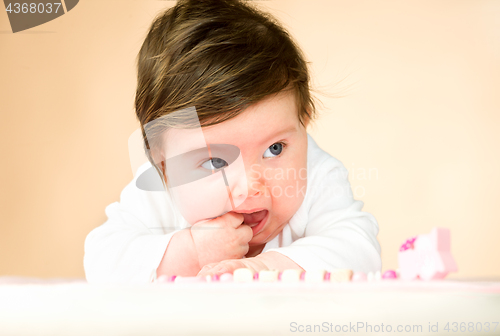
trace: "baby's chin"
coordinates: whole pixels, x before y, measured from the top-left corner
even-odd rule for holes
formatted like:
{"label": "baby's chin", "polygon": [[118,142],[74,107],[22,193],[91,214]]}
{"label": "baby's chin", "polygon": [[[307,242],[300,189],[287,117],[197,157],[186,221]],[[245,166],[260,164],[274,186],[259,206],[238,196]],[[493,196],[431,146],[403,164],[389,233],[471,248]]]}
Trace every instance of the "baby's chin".
{"label": "baby's chin", "polygon": [[273,239],[269,239],[269,233],[264,230],[263,231],[254,236],[253,237],[249,242],[249,246],[256,246],[264,244]]}
{"label": "baby's chin", "polygon": [[255,246],[265,244],[275,238],[282,230],[285,225],[279,225],[279,229],[277,230],[273,230],[272,228],[277,226],[271,221],[270,223],[268,222],[263,230],[252,238],[249,242],[249,246]]}

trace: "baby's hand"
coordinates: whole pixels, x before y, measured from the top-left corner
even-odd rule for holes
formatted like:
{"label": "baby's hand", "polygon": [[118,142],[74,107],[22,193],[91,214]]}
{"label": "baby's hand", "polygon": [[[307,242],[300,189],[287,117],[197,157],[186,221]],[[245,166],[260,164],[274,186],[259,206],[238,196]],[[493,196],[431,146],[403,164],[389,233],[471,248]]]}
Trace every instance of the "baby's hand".
{"label": "baby's hand", "polygon": [[194,224],[190,229],[198,256],[199,263],[200,267],[212,263],[217,263],[223,260],[232,259],[240,259],[249,251],[249,242],[253,237],[253,230],[247,225],[242,225],[244,218],[243,214],[229,212],[224,215],[208,221]]}
{"label": "baby's hand", "polygon": [[252,257],[254,258],[250,258],[231,260],[225,260],[218,263],[212,263],[204,266],[200,271],[197,276],[204,276],[208,275],[212,276],[216,274],[219,275],[226,273],[233,273],[235,269],[242,268],[249,268],[253,273],[257,273],[263,270],[267,270],[268,268],[265,264],[256,257]]}

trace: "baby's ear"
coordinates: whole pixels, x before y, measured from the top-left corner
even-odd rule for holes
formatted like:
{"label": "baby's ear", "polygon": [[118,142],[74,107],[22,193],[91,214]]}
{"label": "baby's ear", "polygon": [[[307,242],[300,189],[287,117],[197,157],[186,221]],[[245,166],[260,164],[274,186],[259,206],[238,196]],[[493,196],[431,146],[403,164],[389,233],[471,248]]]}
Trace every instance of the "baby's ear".
{"label": "baby's ear", "polygon": [[307,128],[308,124],[309,126],[310,119],[309,114],[310,116],[310,111],[308,110],[309,113],[305,115],[303,120],[304,124],[304,128]]}
{"label": "baby's ear", "polygon": [[152,158],[156,165],[157,165],[160,167],[162,167],[162,163],[166,162],[164,156],[162,152],[155,148],[150,151],[150,153]]}
{"label": "baby's ear", "polygon": [[160,168],[163,174],[164,182],[167,183],[166,172],[166,164],[164,156],[164,154],[160,151],[156,149],[155,149],[151,151],[151,156],[156,165]]}

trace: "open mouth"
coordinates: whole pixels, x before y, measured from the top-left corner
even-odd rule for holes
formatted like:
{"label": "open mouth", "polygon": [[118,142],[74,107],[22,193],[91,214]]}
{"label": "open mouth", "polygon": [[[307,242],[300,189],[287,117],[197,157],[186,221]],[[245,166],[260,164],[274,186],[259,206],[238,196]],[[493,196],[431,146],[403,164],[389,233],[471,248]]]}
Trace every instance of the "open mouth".
{"label": "open mouth", "polygon": [[267,210],[263,210],[248,214],[243,214],[244,218],[243,224],[245,224],[251,227],[253,231],[254,235],[255,235],[261,231],[267,220],[269,211]]}

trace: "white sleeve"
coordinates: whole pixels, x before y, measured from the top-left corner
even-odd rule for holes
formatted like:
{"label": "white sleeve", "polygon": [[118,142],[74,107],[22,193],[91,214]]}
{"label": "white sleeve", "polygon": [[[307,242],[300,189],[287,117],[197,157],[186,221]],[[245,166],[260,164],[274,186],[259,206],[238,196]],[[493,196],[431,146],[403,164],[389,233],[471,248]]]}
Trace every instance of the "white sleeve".
{"label": "white sleeve", "polygon": [[156,279],[156,270],[161,261],[172,236],[182,228],[176,226],[176,218],[166,192],[141,190],[136,185],[136,179],[144,169],[152,166],[150,164],[141,167],[136,176],[122,191],[120,197],[120,202],[115,202],[107,206],[105,210],[108,219],[105,223],[91,231],[86,238],[85,242],[84,267],[88,283],[150,283]]}
{"label": "white sleeve", "polygon": [[304,205],[308,211],[307,222],[302,224],[305,225],[304,236],[296,240],[289,246],[268,250],[279,252],[288,257],[300,266],[306,271],[321,269],[329,270],[344,268],[367,273],[381,270],[380,246],[376,237],[378,233],[378,225],[374,216],[361,210],[364,204],[361,200],[354,200],[352,192],[348,179],[348,171],[340,161],[332,157],[328,157],[311,176],[308,183]]}

